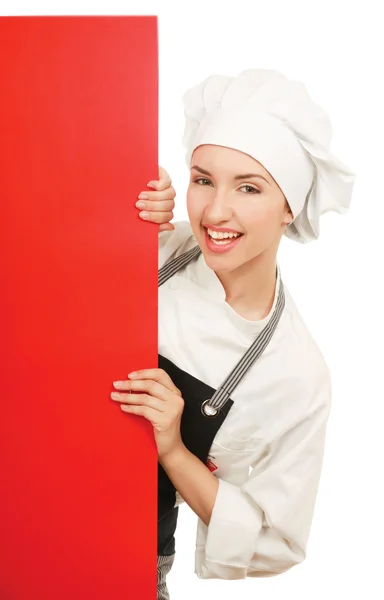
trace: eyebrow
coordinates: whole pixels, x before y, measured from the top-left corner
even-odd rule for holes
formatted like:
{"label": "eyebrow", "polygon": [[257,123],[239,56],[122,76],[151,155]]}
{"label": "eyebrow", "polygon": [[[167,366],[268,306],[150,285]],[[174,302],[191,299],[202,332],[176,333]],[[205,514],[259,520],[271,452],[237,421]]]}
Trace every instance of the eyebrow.
{"label": "eyebrow", "polygon": [[[260,178],[264,180],[269,185],[271,185],[269,181],[266,178],[259,174],[249,173],[245,174],[241,174],[234,177],[235,180],[239,180],[253,178]],[[195,169],[201,173],[210,177],[212,176],[209,172],[202,168],[196,165],[191,167],[191,169]]]}

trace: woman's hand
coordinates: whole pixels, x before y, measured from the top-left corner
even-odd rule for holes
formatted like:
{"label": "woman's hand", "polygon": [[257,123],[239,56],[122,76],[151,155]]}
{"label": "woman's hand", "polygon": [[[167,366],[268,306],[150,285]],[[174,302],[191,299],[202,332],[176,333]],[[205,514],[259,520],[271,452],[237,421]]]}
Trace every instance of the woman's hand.
{"label": "woman's hand", "polygon": [[176,195],[169,174],[161,167],[159,167],[159,180],[150,182],[146,185],[156,191],[151,191],[147,190],[140,193],[136,205],[140,210],[139,216],[144,220],[159,224],[159,232],[167,230],[173,230],[174,226],[170,222],[173,218],[173,212],[175,205],[174,199]]}
{"label": "woman's hand", "polygon": [[184,403],[181,393],[164,370],[160,369],[149,369],[128,374],[129,380],[125,381],[114,382],[114,387],[119,392],[112,392],[111,397],[116,401],[121,403],[121,409],[125,412],[145,417],[152,423],[158,452],[158,459],[176,489],[207,527],[210,521],[219,485],[219,481],[199,459],[187,449],[182,440],[180,433],[180,426]]}
{"label": "woman's hand", "polygon": [[129,380],[113,382],[117,392],[112,392],[111,399],[121,403],[121,410],[131,414],[142,416],[152,423],[158,452],[159,461],[174,451],[178,451],[183,445],[180,433],[180,424],[184,406],[184,401],[180,391],[173,383],[171,379],[163,369],[148,369],[129,374]]}

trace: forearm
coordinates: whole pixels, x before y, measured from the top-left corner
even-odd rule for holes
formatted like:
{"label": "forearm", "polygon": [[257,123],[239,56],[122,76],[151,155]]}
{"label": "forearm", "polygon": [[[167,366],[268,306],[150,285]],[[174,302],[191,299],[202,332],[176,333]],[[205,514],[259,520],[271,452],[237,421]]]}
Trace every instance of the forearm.
{"label": "forearm", "polygon": [[186,448],[182,443],[178,448],[159,460],[160,463],[166,472],[176,489],[185,501],[206,525],[208,526],[216,499],[219,483],[217,479],[201,461]]}

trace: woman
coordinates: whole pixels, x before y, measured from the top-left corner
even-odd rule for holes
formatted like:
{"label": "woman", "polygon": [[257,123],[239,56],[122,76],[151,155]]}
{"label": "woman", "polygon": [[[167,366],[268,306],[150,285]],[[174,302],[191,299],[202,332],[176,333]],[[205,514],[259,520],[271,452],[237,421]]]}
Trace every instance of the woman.
{"label": "woman", "polygon": [[127,381],[115,382],[114,396],[124,412],[143,416],[153,424],[159,459],[158,600],[169,598],[164,579],[175,557],[175,532],[179,502],[185,500],[198,516],[195,571],[200,578],[240,579],[249,576],[268,576],[284,572],[304,560],[320,475],[331,397],[329,369],[283,284],[276,257],[282,234],[302,243],[318,238],[320,215],[329,210],[344,212],[349,206],[354,177],[329,151],[331,131],[327,116],[309,97],[304,87],[274,71],[248,70],[236,77],[212,76],[184,95],[186,126],[184,138],[190,174],[187,203],[190,222],[172,225],[173,189],[153,192],[145,204],[148,219],[164,224],[159,239],[159,368],[131,373]]}

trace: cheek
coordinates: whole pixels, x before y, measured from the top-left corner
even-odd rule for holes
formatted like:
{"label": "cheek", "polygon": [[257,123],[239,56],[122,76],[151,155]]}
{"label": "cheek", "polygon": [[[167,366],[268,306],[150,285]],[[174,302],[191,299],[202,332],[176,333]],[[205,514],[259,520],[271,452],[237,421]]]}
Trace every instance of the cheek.
{"label": "cheek", "polygon": [[248,250],[252,249],[257,251],[269,245],[276,237],[280,229],[281,223],[281,211],[275,203],[260,201],[247,206],[249,208],[241,213],[237,212],[239,222],[243,226],[247,233],[247,244]]}
{"label": "cheek", "polygon": [[187,203],[187,209],[190,220],[200,218],[205,208],[206,203],[204,199],[204,194],[200,193],[196,188],[188,188],[186,197]]}
{"label": "cheek", "polygon": [[269,229],[277,224],[279,219],[279,212],[276,207],[271,202],[265,201],[257,201],[255,202],[249,202],[242,207],[238,207],[237,214],[239,220],[249,231],[253,229]]}

